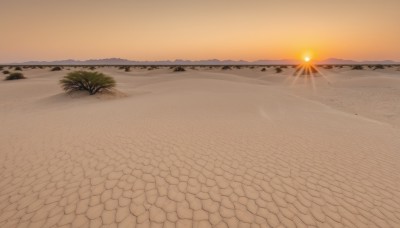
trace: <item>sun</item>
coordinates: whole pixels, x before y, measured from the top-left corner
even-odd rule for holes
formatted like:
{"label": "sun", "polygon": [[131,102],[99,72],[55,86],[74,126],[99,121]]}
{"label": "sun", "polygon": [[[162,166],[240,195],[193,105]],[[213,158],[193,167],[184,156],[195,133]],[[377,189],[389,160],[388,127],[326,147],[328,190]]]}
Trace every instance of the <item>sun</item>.
{"label": "sun", "polygon": [[309,61],[310,63],[311,59],[309,56],[305,56],[307,57],[304,57],[304,61],[308,63]]}

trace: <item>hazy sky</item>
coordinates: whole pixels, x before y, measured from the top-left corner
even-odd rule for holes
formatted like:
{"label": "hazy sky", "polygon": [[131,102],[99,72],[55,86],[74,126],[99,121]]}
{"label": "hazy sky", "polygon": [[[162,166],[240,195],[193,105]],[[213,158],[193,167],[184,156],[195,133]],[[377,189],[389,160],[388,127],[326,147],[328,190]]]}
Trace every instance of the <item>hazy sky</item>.
{"label": "hazy sky", "polygon": [[299,58],[307,52],[311,52],[316,59],[332,57],[361,60],[380,60],[387,59],[400,60],[400,0],[0,0],[0,63],[31,60],[84,59],[118,57],[134,60],[199,59],[243,59],[247,60],[266,59]]}

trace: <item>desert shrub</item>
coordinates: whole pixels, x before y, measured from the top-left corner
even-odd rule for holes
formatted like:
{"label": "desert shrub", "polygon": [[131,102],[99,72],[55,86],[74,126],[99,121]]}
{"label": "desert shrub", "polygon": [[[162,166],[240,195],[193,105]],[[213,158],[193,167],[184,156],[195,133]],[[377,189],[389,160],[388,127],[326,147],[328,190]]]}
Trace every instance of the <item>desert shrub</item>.
{"label": "desert shrub", "polygon": [[255,67],[254,66],[250,66],[250,69],[254,69]]}
{"label": "desert shrub", "polygon": [[334,68],[330,65],[326,65],[322,67],[325,69],[330,69]]}
{"label": "desert shrub", "polygon": [[278,67],[276,68],[275,69],[276,73],[281,73],[283,71],[282,68]]}
{"label": "desert shrub", "polygon": [[4,79],[7,80],[12,80],[25,79],[24,75],[23,74],[19,72],[14,72],[16,73],[11,73]]}
{"label": "desert shrub", "polygon": [[186,71],[184,67],[180,66],[176,66],[178,67],[175,67],[173,71],[176,72],[182,72]]}
{"label": "desert shrub", "polygon": [[231,67],[229,66],[224,66],[223,65],[222,70],[231,70]]}
{"label": "desert shrub", "polygon": [[130,67],[128,66],[124,68],[125,73],[126,72],[130,72]]}
{"label": "desert shrub", "polygon": [[116,83],[113,78],[104,74],[97,72],[77,71],[69,73],[60,81],[61,86],[67,93],[71,93],[77,91],[88,91],[91,96],[99,92],[109,91],[111,88],[115,87]]}
{"label": "desert shrub", "polygon": [[96,68],[95,66],[92,66],[88,69],[93,70],[97,69]]}
{"label": "desert shrub", "polygon": [[266,70],[266,68],[262,68],[261,71],[261,72],[265,72]]}
{"label": "desert shrub", "polygon": [[363,70],[364,69],[362,65],[354,65],[353,67],[352,65],[352,70]]}
{"label": "desert shrub", "polygon": [[374,70],[382,69],[386,68],[382,65],[375,65],[374,68]]}
{"label": "desert shrub", "polygon": [[280,68],[285,69],[288,67],[285,65],[282,66],[280,66]]}
{"label": "desert shrub", "polygon": [[0,71],[4,70],[3,69],[3,67],[0,67]]}
{"label": "desert shrub", "polygon": [[1,73],[6,74],[10,74],[10,71],[6,70],[5,70]]}
{"label": "desert shrub", "polygon": [[63,69],[61,67],[57,66],[55,67],[54,67],[50,70],[53,71],[60,71]]}
{"label": "desert shrub", "polygon": [[18,66],[19,67],[15,67],[15,70],[18,71],[22,71],[22,68]]}

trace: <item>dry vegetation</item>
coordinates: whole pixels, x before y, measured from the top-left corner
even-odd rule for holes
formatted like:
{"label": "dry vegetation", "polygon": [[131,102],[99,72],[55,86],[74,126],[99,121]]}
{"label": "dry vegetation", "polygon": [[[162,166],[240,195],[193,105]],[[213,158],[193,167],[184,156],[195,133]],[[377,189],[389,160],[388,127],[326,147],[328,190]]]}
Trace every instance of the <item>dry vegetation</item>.
{"label": "dry vegetation", "polygon": [[61,80],[60,79],[60,83],[63,89],[68,93],[79,91],[88,91],[91,96],[99,92],[109,91],[116,86],[116,82],[113,78],[102,73],[96,72],[79,71],[75,71],[70,73]]}

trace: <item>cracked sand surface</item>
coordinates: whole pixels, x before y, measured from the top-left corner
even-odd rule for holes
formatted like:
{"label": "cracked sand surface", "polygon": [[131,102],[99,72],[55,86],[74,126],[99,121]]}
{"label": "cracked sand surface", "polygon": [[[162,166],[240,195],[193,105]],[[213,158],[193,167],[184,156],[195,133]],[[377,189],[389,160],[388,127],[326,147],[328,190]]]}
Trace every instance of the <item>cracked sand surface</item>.
{"label": "cracked sand surface", "polygon": [[259,85],[252,82],[233,81],[222,75],[216,80],[193,76],[197,72],[143,77],[116,75],[120,90],[127,91],[128,98],[101,101],[91,97],[71,99],[62,95],[56,81],[63,72],[55,75],[33,71],[29,80],[0,84],[0,228],[23,227],[400,227],[400,131],[390,125],[336,110],[326,105],[292,95],[285,89],[272,85]]}

